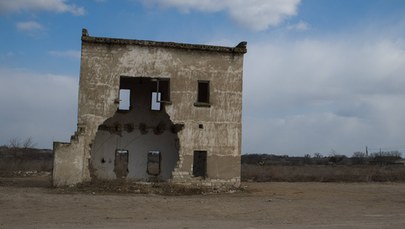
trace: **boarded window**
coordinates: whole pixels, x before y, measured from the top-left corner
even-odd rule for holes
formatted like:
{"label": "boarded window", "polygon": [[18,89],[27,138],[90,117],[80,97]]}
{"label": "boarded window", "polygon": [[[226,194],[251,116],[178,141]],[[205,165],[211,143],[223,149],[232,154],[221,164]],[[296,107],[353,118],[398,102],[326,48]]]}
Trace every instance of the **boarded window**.
{"label": "boarded window", "polygon": [[209,81],[198,81],[198,95],[197,102],[200,103],[209,103]]}
{"label": "boarded window", "polygon": [[119,94],[119,110],[130,110],[130,97],[131,91],[128,89],[120,89]]}
{"label": "boarded window", "polygon": [[205,178],[207,173],[207,152],[205,151],[194,151],[193,166],[193,176],[197,177],[201,177]]}
{"label": "boarded window", "polygon": [[149,175],[153,175],[156,176],[160,174],[161,154],[160,151],[149,151],[147,157],[147,172]]}
{"label": "boarded window", "polygon": [[151,110],[153,110],[157,111],[161,110],[161,93],[159,92],[152,92],[151,101]]}

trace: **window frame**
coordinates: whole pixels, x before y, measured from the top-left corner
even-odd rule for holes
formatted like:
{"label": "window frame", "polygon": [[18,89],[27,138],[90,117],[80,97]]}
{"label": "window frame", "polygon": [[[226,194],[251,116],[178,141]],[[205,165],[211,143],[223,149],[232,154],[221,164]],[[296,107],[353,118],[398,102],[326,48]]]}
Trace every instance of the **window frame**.
{"label": "window frame", "polygon": [[[162,109],[161,92],[152,91],[151,94],[151,105],[150,110],[153,111],[161,111]],[[154,96],[155,95],[157,96]],[[155,100],[157,101],[154,101]]]}
{"label": "window frame", "polygon": [[[170,78],[160,78],[158,79],[159,83],[159,91],[157,91],[161,93],[161,98],[160,102],[163,103],[167,104],[171,104],[171,100],[170,85]],[[163,82],[167,82],[167,88],[165,88],[166,90],[167,91],[166,96],[164,96],[165,94],[164,92],[165,90],[162,90],[161,83]]]}
{"label": "window frame", "polygon": [[[118,111],[122,112],[126,112],[130,111],[132,107],[131,104],[131,98],[132,90],[127,88],[120,88],[118,94],[119,92],[118,105]],[[126,101],[127,98],[128,100],[128,108],[123,109],[121,106],[123,101]],[[127,96],[126,98],[125,96],[125,100],[123,100],[122,97],[122,92],[125,92],[123,91],[128,91]]]}
{"label": "window frame", "polygon": [[[201,107],[210,107],[211,105],[210,99],[211,99],[210,93],[211,89],[210,82],[209,80],[198,80],[197,83],[197,100],[194,104],[194,106]],[[199,86],[205,84],[206,86],[205,96],[202,95],[203,92],[201,87]],[[204,99],[202,99],[200,98],[204,97]]]}

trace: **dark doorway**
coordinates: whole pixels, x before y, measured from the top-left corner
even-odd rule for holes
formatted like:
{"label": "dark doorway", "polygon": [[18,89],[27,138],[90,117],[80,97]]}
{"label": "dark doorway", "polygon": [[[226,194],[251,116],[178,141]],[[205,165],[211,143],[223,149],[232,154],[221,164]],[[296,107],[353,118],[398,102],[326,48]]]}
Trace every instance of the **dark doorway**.
{"label": "dark doorway", "polygon": [[207,163],[207,152],[205,151],[194,151],[193,168],[193,176],[197,177],[201,177],[205,178],[206,177]]}
{"label": "dark doorway", "polygon": [[128,150],[116,150],[115,155],[114,171],[116,175],[117,179],[121,179],[126,178],[126,177],[128,173]]}
{"label": "dark doorway", "polygon": [[160,167],[161,155],[160,151],[149,151],[147,157],[147,173],[150,175],[156,176],[160,174]]}

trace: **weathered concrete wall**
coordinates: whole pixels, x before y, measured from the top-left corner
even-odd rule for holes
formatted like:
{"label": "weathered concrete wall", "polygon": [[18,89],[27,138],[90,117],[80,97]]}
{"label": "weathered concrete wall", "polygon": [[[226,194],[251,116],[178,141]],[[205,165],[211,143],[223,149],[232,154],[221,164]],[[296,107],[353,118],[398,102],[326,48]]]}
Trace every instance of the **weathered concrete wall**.
{"label": "weathered concrete wall", "polygon": [[[78,125],[82,130],[77,142],[61,146],[56,143],[55,156],[54,181],[62,180],[66,182],[55,182],[55,184],[73,184],[90,179],[89,163],[91,156],[92,146],[97,145],[96,134],[99,126],[116,113],[118,106],[120,76],[133,77],[169,78],[171,104],[164,105],[171,122],[184,124],[184,129],[177,133],[179,140],[178,161],[172,178],[172,182],[201,183],[209,185],[213,183],[226,183],[238,185],[240,181],[241,118],[242,106],[242,89],[243,55],[246,51],[245,47],[227,48],[211,46],[198,46],[182,44],[145,42],[87,37],[85,33],[83,37],[80,81]],[[203,150],[208,152],[207,173],[207,178],[203,180],[192,176],[192,159],[194,150]],[[205,80],[210,81],[210,107],[200,107],[193,105],[197,100],[197,92],[198,80]],[[75,164],[68,164],[67,159],[74,160]],[[199,124],[203,124],[203,128],[199,128]]]}
{"label": "weathered concrete wall", "polygon": [[83,145],[76,141],[74,141],[69,144],[65,143],[54,143],[53,150],[54,148],[54,157],[53,180],[53,184],[56,186],[60,186],[71,185],[79,183],[85,181],[83,174],[84,163],[83,158]]}

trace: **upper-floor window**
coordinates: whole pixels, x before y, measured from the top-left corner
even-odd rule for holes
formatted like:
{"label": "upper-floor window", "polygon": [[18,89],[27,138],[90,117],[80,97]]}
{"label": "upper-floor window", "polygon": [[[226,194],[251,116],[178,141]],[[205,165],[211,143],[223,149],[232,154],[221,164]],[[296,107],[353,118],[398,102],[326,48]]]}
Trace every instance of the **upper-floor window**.
{"label": "upper-floor window", "polygon": [[152,92],[151,101],[151,110],[153,110],[157,111],[161,110],[161,93],[159,92]]}
{"label": "upper-floor window", "polygon": [[159,84],[159,91],[161,94],[161,102],[170,102],[170,80],[168,79],[160,78],[158,82]]}
{"label": "upper-floor window", "polygon": [[197,102],[193,105],[200,106],[210,106],[210,85],[209,81],[198,81],[198,87],[197,98]]}
{"label": "upper-floor window", "polygon": [[151,110],[153,110],[157,111],[161,110],[161,103],[170,103],[170,80],[168,79],[157,78],[153,79],[153,83],[154,82],[156,86],[156,90],[152,92],[151,97]]}
{"label": "upper-floor window", "polygon": [[119,92],[119,110],[126,111],[130,110],[130,100],[131,90],[129,89],[120,89]]}

